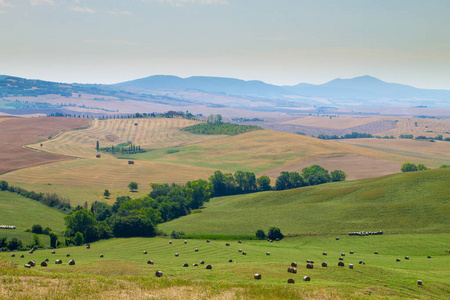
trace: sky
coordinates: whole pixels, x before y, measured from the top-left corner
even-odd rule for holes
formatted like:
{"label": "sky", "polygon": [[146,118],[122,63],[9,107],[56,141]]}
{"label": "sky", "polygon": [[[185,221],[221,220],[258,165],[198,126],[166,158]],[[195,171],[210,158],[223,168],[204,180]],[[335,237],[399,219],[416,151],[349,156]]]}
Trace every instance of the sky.
{"label": "sky", "polygon": [[161,74],[184,77],[195,76],[229,77],[247,80],[259,80],[276,85],[292,85],[304,82],[319,84],[338,78],[351,78],[368,74],[385,81],[411,85],[422,88],[450,89],[450,0],[193,0],[0,0],[0,74],[61,82],[96,83],[111,84]]}

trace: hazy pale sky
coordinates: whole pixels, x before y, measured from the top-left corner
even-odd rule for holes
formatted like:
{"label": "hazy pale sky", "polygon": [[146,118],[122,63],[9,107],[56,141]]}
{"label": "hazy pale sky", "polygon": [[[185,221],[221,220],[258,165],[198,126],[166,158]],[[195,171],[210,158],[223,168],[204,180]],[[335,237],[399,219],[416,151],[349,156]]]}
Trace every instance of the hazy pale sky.
{"label": "hazy pale sky", "polygon": [[364,75],[371,75],[386,81],[412,85],[416,87],[450,89],[450,0],[271,0],[0,0],[0,74],[63,82],[96,83],[115,83],[160,74],[188,77],[196,75],[230,77],[248,80],[261,80],[271,84],[323,83],[335,78],[349,78]]}

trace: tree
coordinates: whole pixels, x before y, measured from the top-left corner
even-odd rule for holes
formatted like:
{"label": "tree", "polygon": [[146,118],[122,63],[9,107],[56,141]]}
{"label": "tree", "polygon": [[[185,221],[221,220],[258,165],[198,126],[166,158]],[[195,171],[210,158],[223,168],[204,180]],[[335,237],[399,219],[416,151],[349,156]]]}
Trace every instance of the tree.
{"label": "tree", "polygon": [[258,239],[262,240],[266,238],[266,234],[265,233],[262,229],[258,229],[256,232],[256,234],[255,234]]}
{"label": "tree", "polygon": [[306,184],[302,176],[297,172],[289,172],[289,188],[295,188],[305,186]]}
{"label": "tree", "polygon": [[1,180],[0,183],[0,190],[3,191],[7,190],[8,188],[8,182],[4,180]]}
{"label": "tree", "polygon": [[417,168],[419,171],[426,170],[430,169],[423,164],[418,164],[417,167]]}
{"label": "tree", "polygon": [[331,177],[333,182],[340,181],[344,181],[346,179],[347,175],[346,173],[341,170],[335,170],[331,172]]}
{"label": "tree", "polygon": [[411,172],[416,171],[418,170],[416,165],[412,163],[406,162],[408,163],[404,163],[401,167],[401,171],[404,172]]}
{"label": "tree", "polygon": [[133,182],[133,181],[129,183],[128,187],[130,190],[130,192],[134,192],[138,190],[138,184],[137,182]]}
{"label": "tree", "polygon": [[221,114],[217,114],[216,117],[216,123],[222,123],[222,121],[223,119]]}
{"label": "tree", "polygon": [[57,240],[58,240],[57,236],[54,232],[50,232],[49,234],[50,240],[50,247],[52,248],[56,248],[57,246]]}
{"label": "tree", "polygon": [[13,237],[9,243],[8,244],[7,248],[12,251],[14,250],[21,249],[22,247],[22,241],[17,239],[18,238]]}
{"label": "tree", "polygon": [[302,171],[302,175],[304,179],[308,185],[315,185],[329,182],[331,181],[331,177],[327,170],[322,167],[318,165],[313,165],[311,166],[303,169]]}
{"label": "tree", "polygon": [[64,219],[67,228],[67,232],[66,236],[74,237],[77,232],[81,232],[86,242],[92,242],[98,240],[98,223],[91,211],[86,210],[82,209],[77,211],[71,215],[65,216]]}
{"label": "tree", "polygon": [[155,227],[150,220],[141,215],[136,216],[124,217],[119,217],[115,218],[114,222],[112,225],[112,229],[115,237],[134,237],[138,236],[143,237],[151,237],[155,235]]}
{"label": "tree", "polygon": [[80,232],[76,232],[76,233],[73,239],[74,243],[77,246],[81,246],[79,245],[83,244],[84,240],[83,234]]}
{"label": "tree", "polygon": [[97,141],[96,144],[96,149],[98,153],[99,150],[99,141]]}
{"label": "tree", "polygon": [[103,196],[106,198],[107,198],[111,195],[108,189],[105,189]]}
{"label": "tree", "polygon": [[37,234],[41,234],[43,233],[43,229],[41,225],[37,224],[36,224],[32,226],[31,232]]}
{"label": "tree", "polygon": [[282,171],[276,180],[275,187],[276,190],[282,190],[289,189],[290,184],[289,179],[289,173],[285,171]]}
{"label": "tree", "polygon": [[34,248],[38,248],[42,247],[41,244],[41,242],[39,236],[37,234],[33,234],[33,241],[31,247]]}
{"label": "tree", "polygon": [[263,191],[267,191],[271,189],[270,182],[270,178],[267,176],[263,175],[257,179],[257,182],[258,190]]}
{"label": "tree", "polygon": [[270,228],[267,235],[268,238],[274,240],[278,238],[278,239],[282,239],[284,236],[281,232],[279,228],[275,227],[270,227]]}

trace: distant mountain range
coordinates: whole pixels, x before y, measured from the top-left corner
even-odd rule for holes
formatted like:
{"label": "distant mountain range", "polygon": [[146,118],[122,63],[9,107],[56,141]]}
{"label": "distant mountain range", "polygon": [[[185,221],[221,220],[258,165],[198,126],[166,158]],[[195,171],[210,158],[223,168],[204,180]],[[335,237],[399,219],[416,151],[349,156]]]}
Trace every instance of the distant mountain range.
{"label": "distant mountain range", "polygon": [[304,83],[292,86],[280,86],[268,84],[261,81],[246,81],[232,78],[206,77],[197,76],[185,78],[163,75],[156,75],[140,79],[114,84],[114,88],[121,88],[130,87],[148,90],[193,90],[212,93],[219,93],[236,96],[255,97],[269,99],[297,99],[302,102],[313,103],[326,103],[339,106],[346,105],[379,106],[413,106],[450,107],[450,90],[419,89],[411,86],[394,83],[389,83],[368,75],[347,79],[335,79],[329,82],[317,85]]}

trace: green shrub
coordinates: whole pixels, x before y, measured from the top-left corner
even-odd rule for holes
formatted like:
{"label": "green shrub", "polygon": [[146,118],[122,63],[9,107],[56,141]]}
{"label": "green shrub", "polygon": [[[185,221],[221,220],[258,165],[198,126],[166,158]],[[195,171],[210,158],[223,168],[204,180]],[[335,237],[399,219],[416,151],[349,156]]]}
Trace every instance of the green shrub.
{"label": "green shrub", "polygon": [[256,232],[256,234],[255,234],[258,239],[262,240],[266,238],[266,234],[265,233],[262,229],[258,229]]}
{"label": "green shrub", "polygon": [[267,237],[270,239],[274,240],[278,238],[278,239],[282,239],[284,236],[281,232],[279,228],[275,227],[271,227],[268,232]]}

